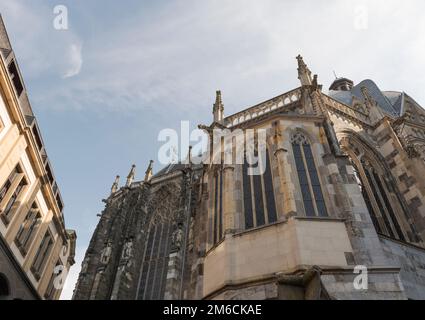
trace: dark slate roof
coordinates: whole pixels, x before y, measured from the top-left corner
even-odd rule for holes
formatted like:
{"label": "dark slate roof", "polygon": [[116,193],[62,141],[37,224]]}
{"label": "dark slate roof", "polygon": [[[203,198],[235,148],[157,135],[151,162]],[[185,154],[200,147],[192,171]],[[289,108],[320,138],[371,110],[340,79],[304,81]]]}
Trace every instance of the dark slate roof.
{"label": "dark slate roof", "polygon": [[329,91],[329,95],[333,98],[347,105],[351,105],[354,96],[361,100],[364,100],[361,90],[363,86],[367,88],[369,92],[373,99],[377,102],[379,107],[386,113],[393,116],[397,116],[400,114],[401,102],[401,93],[392,91],[382,92],[378,87],[372,80],[366,79],[368,80],[364,80],[352,88],[351,91],[335,91],[333,90]]}
{"label": "dark slate roof", "polygon": [[338,91],[330,90],[329,92],[329,96],[347,105],[351,106],[352,102],[352,95],[351,91]]}
{"label": "dark slate roof", "polygon": [[392,105],[394,110],[396,111],[398,115],[400,115],[402,111],[401,109],[403,97],[403,95],[401,92],[391,91],[386,91],[382,93],[385,95]]}

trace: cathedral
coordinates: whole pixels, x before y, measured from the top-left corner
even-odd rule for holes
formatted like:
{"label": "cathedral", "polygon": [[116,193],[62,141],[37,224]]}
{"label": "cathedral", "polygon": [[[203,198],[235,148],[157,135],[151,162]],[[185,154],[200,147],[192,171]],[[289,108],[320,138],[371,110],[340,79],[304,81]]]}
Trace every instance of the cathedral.
{"label": "cathedral", "polygon": [[[236,149],[237,135],[248,130],[254,131],[254,153],[258,153],[255,132],[265,131],[264,170],[259,174],[248,174],[251,164],[245,153],[241,163],[223,161],[223,152],[214,153],[212,147],[207,150],[218,161],[195,163],[190,150],[186,161],[171,164],[154,174],[152,161],[148,166],[143,181],[135,181],[135,165],[131,169],[124,186],[120,184],[118,175],[114,182],[84,258],[73,298],[77,300],[139,300],[210,299],[220,300],[389,299],[425,299],[425,181],[420,176],[425,173],[425,110],[409,95],[401,91],[382,91],[371,79],[355,84],[348,78],[337,78],[326,93],[302,58],[297,56],[299,87],[232,115],[224,116],[224,107],[220,91],[216,94],[212,124],[199,126],[211,137],[214,129],[221,129],[231,141],[231,150]],[[366,280],[359,286],[356,280],[361,274]]]}

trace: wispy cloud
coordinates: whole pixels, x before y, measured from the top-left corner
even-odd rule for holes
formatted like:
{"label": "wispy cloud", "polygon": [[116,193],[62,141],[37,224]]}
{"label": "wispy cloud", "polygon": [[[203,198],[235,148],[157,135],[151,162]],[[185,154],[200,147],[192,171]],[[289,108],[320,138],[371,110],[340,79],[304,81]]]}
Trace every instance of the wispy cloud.
{"label": "wispy cloud", "polygon": [[[223,90],[228,108],[240,103],[248,104],[289,89],[297,84],[294,56],[301,52],[323,83],[331,82],[332,70],[358,81],[373,75],[384,88],[421,92],[420,87],[408,83],[405,88],[393,81],[394,77],[405,78],[407,72],[418,73],[414,62],[425,53],[425,41],[418,31],[425,29],[419,8],[425,5],[420,1],[413,1],[400,6],[398,1],[387,1],[366,2],[368,26],[366,30],[357,30],[355,24],[359,3],[351,1],[312,2],[266,1],[239,1],[225,2],[188,0],[188,2],[171,2],[155,8],[137,19],[145,4],[127,11],[128,19],[121,24],[106,24],[102,17],[102,9],[79,17],[75,8],[69,7],[70,32],[55,32],[43,9],[31,7],[26,11],[35,22],[38,39],[20,45],[20,53],[27,59],[33,59],[27,63],[39,78],[57,72],[68,81],[65,86],[58,82],[46,87],[45,93],[37,98],[44,107],[56,106],[59,99],[63,108],[97,108],[122,111],[169,105],[178,110],[195,111],[218,87]],[[80,30],[94,29],[97,33],[76,35],[75,26]],[[84,74],[80,73],[83,62],[81,41],[84,41]],[[18,33],[28,39],[28,30],[18,29]],[[16,17],[18,11],[15,4],[9,11]],[[425,101],[425,95],[417,100]]]}
{"label": "wispy cloud", "polygon": [[69,48],[69,64],[70,64],[69,68],[63,76],[63,78],[70,78],[75,76],[79,74],[81,70],[83,64],[82,49],[82,45],[80,44],[71,44]]}
{"label": "wispy cloud", "polygon": [[53,22],[54,16],[53,11],[54,5],[50,6],[47,2],[20,0],[10,1],[4,0],[0,0],[0,5],[2,16],[5,21],[8,32],[11,39],[12,45],[17,55],[20,64],[23,69],[25,79],[42,79],[43,81],[56,78],[68,78],[76,75],[80,72],[82,64],[82,42],[75,29],[57,31],[53,26]]}

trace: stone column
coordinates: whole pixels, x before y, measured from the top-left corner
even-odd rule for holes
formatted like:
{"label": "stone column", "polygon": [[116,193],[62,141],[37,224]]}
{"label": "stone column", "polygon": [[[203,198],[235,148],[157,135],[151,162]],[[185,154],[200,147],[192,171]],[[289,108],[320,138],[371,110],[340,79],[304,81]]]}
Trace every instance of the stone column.
{"label": "stone column", "polygon": [[288,156],[288,152],[283,146],[282,141],[279,141],[276,150],[274,154],[278,162],[278,169],[279,173],[280,181],[281,194],[283,199],[283,209],[279,204],[279,210],[284,210],[279,212],[279,220],[284,220],[296,214],[296,206],[294,192],[294,185],[290,177],[290,165],[287,158]]}

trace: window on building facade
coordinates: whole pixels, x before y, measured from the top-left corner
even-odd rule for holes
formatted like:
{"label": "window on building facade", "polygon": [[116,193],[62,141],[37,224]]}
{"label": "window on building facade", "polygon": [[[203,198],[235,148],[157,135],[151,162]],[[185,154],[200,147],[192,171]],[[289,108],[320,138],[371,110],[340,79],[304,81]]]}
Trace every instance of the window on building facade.
{"label": "window on building facade", "polygon": [[365,179],[362,180],[363,185],[367,185],[369,189],[367,193],[364,193],[366,203],[368,207],[369,213],[374,224],[377,232],[399,240],[405,241],[405,238],[395,212],[396,210],[391,202],[391,198],[390,193],[386,185],[385,181],[372,165],[370,161],[366,159],[362,159],[361,164]]}
{"label": "window on building facade", "polygon": [[43,272],[45,266],[48,260],[50,254],[53,247],[54,241],[53,243],[53,238],[50,231],[48,229],[45,234],[38,250],[34,259],[33,263],[31,267],[31,270],[36,279],[39,280]]}
{"label": "window on building facade", "polygon": [[1,217],[4,223],[8,225],[12,218],[16,210],[14,206],[23,189],[27,183],[22,172],[21,168],[18,164],[13,170],[6,181],[3,185],[0,190],[0,211]]}
{"label": "window on building facade", "polygon": [[365,184],[357,167],[354,163],[352,163],[354,171],[354,174],[358,185],[359,185],[363,198],[364,199],[373,224],[375,228],[378,233],[382,233],[382,231],[378,221],[378,215],[373,207],[372,202],[369,196],[369,194],[366,188],[366,184]]}
{"label": "window on building facade", "polygon": [[42,217],[39,209],[35,201],[31,209],[30,209],[20,227],[16,237],[15,242],[18,247],[23,255],[25,256],[29,249],[42,220]]}
{"label": "window on building facade", "polygon": [[243,199],[244,207],[245,225],[245,229],[250,229],[254,227],[253,211],[252,204],[252,196],[251,181],[251,177],[248,173],[248,163],[246,157],[245,158],[244,163],[242,167],[243,173]]}
{"label": "window on building facade", "polygon": [[223,171],[219,169],[216,173],[214,177],[214,210],[213,208],[214,230],[213,243],[216,243],[222,239],[223,235]]}
{"label": "window on building facade", "polygon": [[8,69],[9,71],[10,77],[11,79],[17,95],[19,97],[21,94],[23,90],[23,85],[20,78],[17,67],[14,61],[12,61],[9,65]]}
{"label": "window on building facade", "polygon": [[268,224],[273,223],[277,221],[277,215],[276,204],[273,185],[273,181],[269,151],[266,147],[265,152],[265,157],[259,157],[265,159],[265,164],[258,164],[261,165],[265,165],[265,167],[262,174],[256,174],[250,175],[249,172],[250,165],[246,154],[245,156],[244,163],[242,167],[243,187],[243,199],[245,223],[245,229],[250,229],[254,227],[259,227]]}
{"label": "window on building facade", "polygon": [[138,295],[138,300],[154,300],[163,299],[165,291],[169,257],[172,239],[172,225],[169,221],[151,226],[147,240],[147,244],[145,249],[142,266],[142,270]]}
{"label": "window on building facade", "polygon": [[55,279],[56,279],[62,275],[63,269],[58,267],[57,272],[56,274],[55,271],[57,267],[62,265],[61,261],[59,259],[56,264],[52,274],[49,281],[48,285],[44,294],[44,298],[48,300],[53,300],[57,291],[57,290],[55,287]]}
{"label": "window on building facade", "polygon": [[292,146],[301,192],[306,216],[319,216],[324,217],[328,216],[320,182],[315,163],[310,143],[302,133],[296,133],[292,138]]}
{"label": "window on building facade", "polygon": [[8,299],[10,295],[10,291],[9,282],[5,275],[4,276],[1,272],[0,274],[0,300],[4,300]]}

